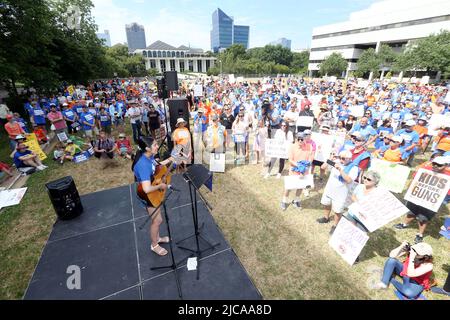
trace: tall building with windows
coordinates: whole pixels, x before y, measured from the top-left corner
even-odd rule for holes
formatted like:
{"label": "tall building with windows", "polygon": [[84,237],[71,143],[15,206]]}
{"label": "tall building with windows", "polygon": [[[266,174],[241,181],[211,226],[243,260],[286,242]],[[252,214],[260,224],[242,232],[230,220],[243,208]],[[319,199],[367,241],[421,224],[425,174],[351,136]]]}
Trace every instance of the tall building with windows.
{"label": "tall building with windows", "polygon": [[242,44],[247,49],[249,45],[249,38],[250,26],[244,26],[234,25],[234,19],[226,14],[219,8],[213,12],[212,17],[212,29],[210,34],[211,40],[211,50],[216,53],[220,51],[229,47],[234,44]]}
{"label": "tall building with windows", "polygon": [[111,42],[109,30],[104,30],[104,33],[96,33],[96,34],[99,39],[104,40],[104,45],[108,47],[111,47]]}
{"label": "tall building with windows", "polygon": [[281,38],[277,40],[270,43],[268,44],[271,45],[275,45],[273,46],[281,45],[281,46],[290,50],[291,50],[291,40],[289,40],[285,38]]}
{"label": "tall building with windows", "polygon": [[382,44],[387,44],[397,50],[403,50],[410,41],[426,37],[434,33],[438,33],[442,30],[450,30],[450,1],[446,0],[384,0],[373,4],[367,9],[352,13],[348,21],[314,28],[312,33],[312,37],[309,67],[310,75],[316,74],[322,61],[334,52],[340,52],[348,62],[348,67],[347,71],[356,70],[358,60],[364,50],[371,48],[378,50]]}
{"label": "tall building with windows", "polygon": [[156,41],[144,49],[138,49],[133,52],[134,55],[143,55],[147,69],[156,69],[160,73],[167,71],[187,72],[198,73],[207,73],[207,71],[215,65],[216,58],[208,55],[201,49],[190,48],[185,46],[175,47],[161,41]]}
{"label": "tall building with windows", "polygon": [[129,50],[129,52],[133,52],[137,49],[145,49],[146,47],[145,31],[143,26],[136,23],[126,24],[126,30],[127,42]]}

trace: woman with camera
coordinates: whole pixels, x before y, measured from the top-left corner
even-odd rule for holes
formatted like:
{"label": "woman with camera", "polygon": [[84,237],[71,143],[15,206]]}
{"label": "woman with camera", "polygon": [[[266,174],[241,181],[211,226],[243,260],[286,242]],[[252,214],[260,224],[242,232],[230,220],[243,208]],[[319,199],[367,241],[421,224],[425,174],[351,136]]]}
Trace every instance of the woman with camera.
{"label": "woman with camera", "polygon": [[[404,241],[399,247],[390,252],[390,258],[386,261],[381,282],[375,285],[374,289],[386,289],[391,282],[397,290],[406,297],[410,299],[415,298],[421,294],[423,290],[430,290],[430,279],[433,269],[432,247],[428,244],[423,242],[411,246],[408,242]],[[403,283],[395,279],[396,274],[402,277]],[[397,259],[406,255],[406,259],[403,263]]]}

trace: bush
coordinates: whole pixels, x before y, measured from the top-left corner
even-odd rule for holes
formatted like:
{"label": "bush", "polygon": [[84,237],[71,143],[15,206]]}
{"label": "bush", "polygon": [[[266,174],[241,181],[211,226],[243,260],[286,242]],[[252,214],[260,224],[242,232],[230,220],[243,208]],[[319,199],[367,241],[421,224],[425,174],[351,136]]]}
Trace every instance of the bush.
{"label": "bush", "polygon": [[207,74],[209,76],[218,76],[220,72],[220,70],[216,67],[210,67],[212,68],[208,69]]}

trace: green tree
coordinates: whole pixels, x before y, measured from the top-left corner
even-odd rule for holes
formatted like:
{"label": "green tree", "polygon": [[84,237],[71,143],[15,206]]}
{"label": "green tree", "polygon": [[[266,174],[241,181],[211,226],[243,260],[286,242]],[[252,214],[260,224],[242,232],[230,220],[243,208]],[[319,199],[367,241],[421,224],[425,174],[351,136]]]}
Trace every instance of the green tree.
{"label": "green tree", "polygon": [[362,76],[365,73],[369,72],[373,72],[376,77],[378,77],[380,66],[380,59],[379,57],[373,48],[369,48],[363,52],[358,60],[357,67],[358,72],[356,73],[358,76]]}
{"label": "green tree", "polygon": [[293,60],[293,54],[290,49],[285,48],[280,45],[275,46],[271,45],[267,45],[262,48],[256,48],[248,50],[248,55],[252,58],[267,62],[273,62],[281,65],[290,66]]}
{"label": "green tree", "polygon": [[308,69],[309,60],[309,56],[310,52],[307,50],[297,53],[293,53],[293,59],[291,64],[291,68],[293,72],[293,73],[306,74]]}
{"label": "green tree", "polygon": [[319,71],[321,75],[335,76],[340,77],[345,70],[347,69],[348,64],[347,62],[342,55],[342,54],[334,52],[323,61],[319,66],[320,70]]}

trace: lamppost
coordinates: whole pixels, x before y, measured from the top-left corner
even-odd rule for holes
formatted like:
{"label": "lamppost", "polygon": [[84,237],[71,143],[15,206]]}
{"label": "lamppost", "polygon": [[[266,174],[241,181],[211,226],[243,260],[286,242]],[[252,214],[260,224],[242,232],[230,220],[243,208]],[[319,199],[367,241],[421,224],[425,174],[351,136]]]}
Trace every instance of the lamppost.
{"label": "lamppost", "polygon": [[220,76],[222,79],[222,60],[219,59],[220,67]]}

